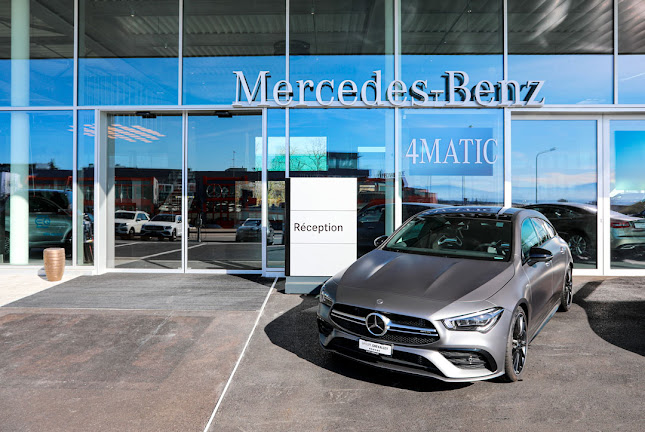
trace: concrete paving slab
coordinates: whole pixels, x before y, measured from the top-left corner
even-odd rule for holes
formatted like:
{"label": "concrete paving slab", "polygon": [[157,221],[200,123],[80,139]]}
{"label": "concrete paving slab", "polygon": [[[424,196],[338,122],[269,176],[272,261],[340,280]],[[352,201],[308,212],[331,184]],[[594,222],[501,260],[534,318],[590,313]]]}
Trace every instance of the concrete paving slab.
{"label": "concrete paving slab", "polygon": [[61,281],[52,282],[47,280],[44,272],[40,273],[34,271],[33,274],[13,274],[5,273],[0,276],[0,307],[18,300],[25,297],[29,296],[71,280],[80,275],[68,272],[64,274]]}
{"label": "concrete paving slab", "polygon": [[12,307],[80,308],[187,310],[259,310],[271,280],[253,276],[242,277],[230,275],[186,274],[109,273],[98,276],[82,276],[32,296],[28,297],[6,305]]}
{"label": "concrete paving slab", "polygon": [[[524,381],[511,384],[488,382],[449,384],[430,379],[386,372],[325,354],[319,346],[315,319],[318,300],[312,297],[275,294],[271,296],[260,323],[210,430],[215,431],[332,431],[398,430],[414,431],[445,430],[548,431],[641,431],[645,420],[645,411],[642,403],[645,387],[642,371],[645,366],[645,338],[642,334],[645,314],[645,290],[637,292],[632,287],[643,284],[643,279],[627,278],[608,279],[576,278],[576,301],[569,313],[558,313],[531,345]],[[625,308],[628,303],[629,312],[623,313],[616,308]],[[624,290],[616,287],[628,285],[632,288]],[[604,299],[594,303],[593,298]]]}
{"label": "concrete paving slab", "polygon": [[[190,284],[192,289],[179,283],[181,295],[174,299],[170,285],[160,284],[155,277],[138,281],[138,287],[149,296],[147,300],[116,274],[110,274],[107,281],[100,278],[80,278],[72,284],[64,284],[23,300],[25,307],[17,307],[18,302],[0,309],[0,430],[4,431],[200,431],[204,429],[239,356],[258,315],[260,306],[268,293],[270,281],[244,279],[237,281],[208,274],[212,283]],[[259,298],[225,302],[225,294],[233,285],[254,293]],[[131,303],[137,308],[110,309]],[[132,289],[113,292],[111,286]],[[93,279],[98,281],[91,289],[87,285]],[[220,290],[206,288],[221,285]],[[218,300],[226,305],[221,309]]]}

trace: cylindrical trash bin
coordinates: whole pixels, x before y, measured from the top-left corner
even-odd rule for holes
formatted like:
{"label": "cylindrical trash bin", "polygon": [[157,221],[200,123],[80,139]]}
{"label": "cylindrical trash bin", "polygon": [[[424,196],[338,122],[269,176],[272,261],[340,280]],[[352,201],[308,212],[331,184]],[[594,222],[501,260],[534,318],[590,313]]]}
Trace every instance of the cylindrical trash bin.
{"label": "cylindrical trash bin", "polygon": [[65,267],[65,248],[46,248],[43,254],[45,272],[48,281],[61,281]]}

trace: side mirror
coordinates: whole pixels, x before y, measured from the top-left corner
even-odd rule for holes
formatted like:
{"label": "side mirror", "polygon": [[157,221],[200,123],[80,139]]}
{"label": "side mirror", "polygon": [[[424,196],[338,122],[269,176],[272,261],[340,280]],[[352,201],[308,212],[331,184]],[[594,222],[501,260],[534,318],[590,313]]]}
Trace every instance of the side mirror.
{"label": "side mirror", "polygon": [[528,260],[529,265],[532,265],[538,262],[549,262],[553,259],[553,255],[549,250],[537,247],[530,248]]}
{"label": "side mirror", "polygon": [[386,241],[388,237],[387,235],[383,235],[376,238],[373,243],[375,247],[379,247],[381,245]]}

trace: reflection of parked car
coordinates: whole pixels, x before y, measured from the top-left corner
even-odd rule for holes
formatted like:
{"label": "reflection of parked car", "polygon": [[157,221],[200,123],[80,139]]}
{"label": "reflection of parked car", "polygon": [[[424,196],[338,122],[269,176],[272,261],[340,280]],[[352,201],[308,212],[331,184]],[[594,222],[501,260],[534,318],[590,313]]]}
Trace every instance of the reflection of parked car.
{"label": "reflection of parked car", "polygon": [[[45,189],[41,190],[30,190],[28,199],[29,211],[29,248],[64,247],[68,256],[71,254],[72,225],[71,204],[71,191],[52,190]],[[4,239],[4,256],[9,257],[11,232],[10,225],[10,198],[6,197],[4,204],[4,222],[5,226]]]}
{"label": "reflection of parked car", "polygon": [[[374,239],[385,234],[386,210],[393,209],[392,204],[380,204],[372,206],[365,207],[358,212],[357,219],[357,238],[359,255],[362,255],[374,249]],[[428,203],[402,203],[402,220],[405,221],[414,215],[422,211],[434,208],[442,207],[446,207],[445,205]]]}
{"label": "reflection of parked car", "polygon": [[466,382],[500,377],[507,381],[520,380],[525,368],[529,344],[558,309],[568,311],[573,299],[572,258],[566,243],[540,213],[528,210],[494,207],[454,207],[426,211],[413,217],[390,237],[378,238],[377,248],[328,280],[321,288],[318,315],[319,342],[325,349],[373,366],[455,382]]}
{"label": "reflection of parked car", "polygon": [[181,217],[180,215],[166,214],[159,214],[155,216],[148,222],[144,224],[141,230],[141,236],[143,240],[148,240],[152,237],[163,238],[167,238],[171,241],[175,241],[177,237],[182,235],[182,228]]}
{"label": "reflection of parked car", "polygon": [[141,233],[142,226],[150,220],[148,213],[141,211],[136,211],[118,210],[115,214],[115,232],[117,236],[132,238]]}
{"label": "reflection of parked car", "polygon": [[[236,233],[236,242],[261,242],[261,219],[257,218],[248,218],[242,225],[237,228]],[[275,234],[273,227],[270,224],[267,228],[267,244],[273,245]]]}
{"label": "reflection of parked car", "polygon": [[[593,205],[570,203],[547,203],[530,205],[524,207],[541,212],[550,220],[558,232],[568,243],[576,261],[586,261],[590,259],[595,259],[596,252],[597,222],[597,207]],[[611,210],[610,230],[611,248],[613,254],[631,250],[645,251],[645,219],[625,215]]]}

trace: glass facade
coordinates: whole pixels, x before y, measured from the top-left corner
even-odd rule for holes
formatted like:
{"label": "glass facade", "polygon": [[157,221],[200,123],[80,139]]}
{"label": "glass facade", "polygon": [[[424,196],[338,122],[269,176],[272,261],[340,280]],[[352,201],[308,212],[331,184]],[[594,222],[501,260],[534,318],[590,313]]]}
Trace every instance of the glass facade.
{"label": "glass facade", "polygon": [[632,161],[640,160],[645,116],[645,45],[642,36],[645,9],[639,0],[482,0],[386,0],[324,1],[312,0],[224,1],[187,0],[7,0],[0,5],[0,128],[0,214],[3,266],[41,264],[44,247],[64,246],[69,265],[93,269],[133,269],[177,271],[278,272],[285,268],[286,180],[291,177],[356,177],[358,257],[372,249],[375,236],[390,233],[417,211],[441,205],[498,205],[531,206],[545,212],[575,252],[576,270],[598,274],[645,268],[639,240],[645,197]]}

